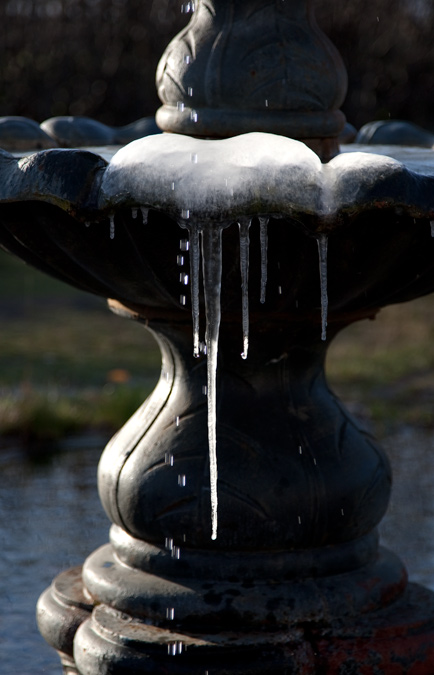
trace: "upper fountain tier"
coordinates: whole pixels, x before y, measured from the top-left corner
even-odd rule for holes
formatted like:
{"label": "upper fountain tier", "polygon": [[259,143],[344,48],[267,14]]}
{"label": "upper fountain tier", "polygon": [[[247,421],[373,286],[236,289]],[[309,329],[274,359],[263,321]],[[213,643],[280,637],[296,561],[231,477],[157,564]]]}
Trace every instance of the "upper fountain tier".
{"label": "upper fountain tier", "polygon": [[[343,314],[354,313],[354,317],[374,314],[379,307],[428,293],[434,288],[434,262],[428,221],[434,218],[434,173],[430,150],[419,150],[404,163],[381,153],[390,151],[376,147],[375,153],[345,152],[323,166],[316,155],[300,142],[271,134],[257,133],[221,140],[202,140],[173,134],[152,136],[134,142],[120,150],[107,163],[100,155],[86,151],[48,150],[19,159],[3,151],[0,155],[0,238],[2,245],[33,265],[83,289],[115,299],[148,317],[169,311],[188,316],[189,296],[181,306],[178,263],[180,227],[223,228],[240,219],[252,221],[250,255],[250,289],[257,288],[250,298],[252,317],[264,315],[259,298],[261,259],[257,216],[270,217],[268,232],[268,275],[266,316],[286,314],[297,319],[317,317],[319,304],[317,248],[315,239],[322,233],[329,236],[329,321],[340,321]],[[240,279],[238,254],[225,257],[222,302],[226,317],[240,314]],[[224,246],[239,249],[237,230],[229,228],[224,235]],[[134,210],[140,206],[150,209],[148,226],[144,226]]]}

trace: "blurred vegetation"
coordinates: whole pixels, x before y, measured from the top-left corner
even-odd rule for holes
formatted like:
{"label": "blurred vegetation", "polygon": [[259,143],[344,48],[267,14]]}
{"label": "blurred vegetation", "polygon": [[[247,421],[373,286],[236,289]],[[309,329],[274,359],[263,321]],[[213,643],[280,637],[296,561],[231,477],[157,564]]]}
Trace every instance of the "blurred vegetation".
{"label": "blurred vegetation", "polygon": [[135,322],[121,319],[110,312],[103,300],[81,292],[25,265],[19,260],[0,250],[0,447],[9,444],[11,436],[27,447],[49,441],[55,442],[67,435],[88,432],[103,434],[107,438],[131,416],[154,388],[160,370],[160,356],[156,343],[148,331]]}
{"label": "blurred vegetation", "polygon": [[[167,43],[184,26],[190,15],[181,12],[182,0],[4,0],[0,5],[0,115],[24,115],[40,122],[54,115],[87,115],[107,124],[121,126],[141,117],[153,114],[159,105],[154,82],[157,63]],[[317,20],[341,52],[349,73],[349,92],[343,109],[351,123],[358,127],[371,120],[393,118],[407,119],[434,130],[434,40],[434,8],[431,0],[315,0]]]}

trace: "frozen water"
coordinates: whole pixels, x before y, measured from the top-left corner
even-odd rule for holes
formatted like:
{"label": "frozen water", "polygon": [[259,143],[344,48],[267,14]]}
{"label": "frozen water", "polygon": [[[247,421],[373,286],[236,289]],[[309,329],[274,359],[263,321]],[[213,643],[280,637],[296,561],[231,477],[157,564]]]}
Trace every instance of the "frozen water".
{"label": "frozen water", "polygon": [[208,437],[210,474],[211,510],[211,537],[214,541],[217,537],[217,516],[218,506],[217,483],[218,474],[217,469],[216,434],[216,380],[218,349],[218,343],[221,315],[221,306],[220,302],[222,269],[222,233],[223,227],[205,228],[202,235],[203,269],[206,322],[207,370]]}
{"label": "frozen water", "polygon": [[199,315],[199,283],[200,261],[200,247],[199,242],[200,230],[197,224],[191,222],[188,227],[190,237],[189,241],[190,255],[191,298],[192,310],[193,332],[193,353],[196,358],[200,357]]}
{"label": "frozen water", "polygon": [[[187,208],[191,216],[202,222],[210,218],[219,221],[235,220],[241,215],[253,215],[257,213],[289,213],[302,210],[312,213],[319,209],[321,165],[320,159],[301,142],[271,134],[251,133],[236,137],[218,140],[204,140],[176,134],[162,134],[143,138],[133,142],[118,151],[113,157],[103,176],[100,198],[102,204],[123,202],[131,198],[131,203],[145,204],[178,216]],[[201,157],[199,162],[190,161],[192,157]],[[177,190],[169,189],[174,182]]]}
{"label": "frozen water", "polygon": [[260,302],[265,303],[266,294],[267,276],[267,268],[268,264],[267,260],[268,254],[268,218],[263,217],[259,217],[260,229],[260,236],[261,258],[261,279]]}
{"label": "frozen water", "polygon": [[241,276],[242,298],[242,319],[243,341],[243,351],[241,355],[243,359],[246,359],[248,354],[249,338],[249,307],[248,290],[249,268],[249,230],[251,223],[249,219],[241,218],[239,223],[240,243],[240,260]]}
{"label": "frozen water", "polygon": [[321,302],[321,319],[322,325],[321,338],[324,342],[326,339],[328,307],[327,280],[327,260],[328,238],[326,234],[319,234],[317,238],[319,255],[320,290]]}

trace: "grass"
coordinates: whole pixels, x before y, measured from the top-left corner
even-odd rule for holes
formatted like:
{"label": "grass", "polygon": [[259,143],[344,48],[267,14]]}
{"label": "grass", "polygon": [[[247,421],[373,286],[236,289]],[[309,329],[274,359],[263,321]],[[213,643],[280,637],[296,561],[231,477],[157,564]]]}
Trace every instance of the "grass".
{"label": "grass", "polygon": [[[82,433],[90,429],[101,431],[108,436],[126,421],[154,387],[160,368],[160,356],[154,340],[142,326],[111,314],[103,300],[78,291],[28,267],[0,250],[0,436],[4,439],[12,435],[26,445],[57,441],[66,435]],[[330,346],[327,364],[327,374],[332,387],[356,414],[371,422],[379,436],[395,425],[404,423],[434,428],[434,296],[382,310],[375,321],[362,321],[344,330]]]}
{"label": "grass", "polygon": [[89,429],[101,431],[108,436],[125,422],[153,389],[160,370],[160,358],[157,346],[151,335],[140,325],[115,316],[108,309],[104,300],[85,294],[32,269],[0,250],[0,433],[3,438],[13,436],[26,445],[47,441],[55,442],[70,433],[81,433]]}
{"label": "grass", "polygon": [[409,424],[434,428],[434,296],[428,296],[409,303],[387,307],[381,311],[375,321],[363,321],[349,327],[338,336],[330,347],[327,363],[327,371],[330,383],[336,392],[362,415],[372,420],[377,432],[381,434],[395,424]]}

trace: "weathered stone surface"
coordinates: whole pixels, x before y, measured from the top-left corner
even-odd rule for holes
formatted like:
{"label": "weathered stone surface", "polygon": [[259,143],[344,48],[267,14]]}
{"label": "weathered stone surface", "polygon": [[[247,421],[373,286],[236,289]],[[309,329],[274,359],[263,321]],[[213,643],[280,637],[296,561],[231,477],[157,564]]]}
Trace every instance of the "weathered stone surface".
{"label": "weathered stone surface", "polygon": [[11,116],[0,117],[0,148],[9,151],[15,151],[19,152],[24,151],[40,150],[57,147],[57,142],[48,134],[34,121],[24,117]]}
{"label": "weathered stone surface", "polygon": [[146,117],[121,127],[111,127],[90,118],[68,116],[51,118],[39,124],[33,120],[23,117],[7,116],[0,118],[0,148],[6,151],[18,153],[59,147],[70,148],[97,146],[123,145],[141,137],[153,134],[161,133],[153,117]]}
{"label": "weathered stone surface", "polygon": [[382,121],[371,122],[363,126],[358,133],[355,142],[360,144],[379,145],[392,145],[434,148],[434,134],[410,122],[401,120],[380,120]]}
{"label": "weathered stone surface", "polygon": [[265,131],[304,140],[325,160],[337,153],[337,137],[346,120],[339,109],[346,92],[346,72],[338,53],[315,23],[311,0],[271,3],[267,1],[199,0],[191,22],[170,44],[163,55],[157,71],[157,88],[163,105],[157,112],[156,121],[163,130],[205,137],[225,137],[253,131]]}

